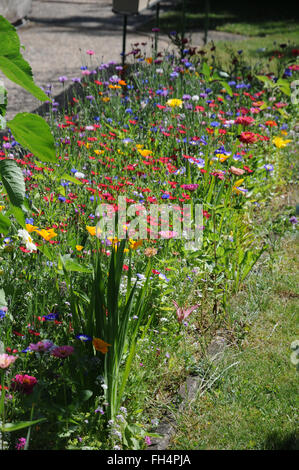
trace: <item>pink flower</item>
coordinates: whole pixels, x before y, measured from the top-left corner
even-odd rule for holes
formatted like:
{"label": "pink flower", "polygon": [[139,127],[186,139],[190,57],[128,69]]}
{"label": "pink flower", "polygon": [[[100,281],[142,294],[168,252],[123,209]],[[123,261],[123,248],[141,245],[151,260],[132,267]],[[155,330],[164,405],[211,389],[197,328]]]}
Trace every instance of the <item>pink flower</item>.
{"label": "pink flower", "polygon": [[96,53],[92,50],[88,50],[85,52],[89,55],[93,55]]}
{"label": "pink flower", "polygon": [[62,346],[58,346],[54,348],[53,349],[51,353],[53,356],[61,358],[65,358],[69,356],[74,353],[74,348],[71,346],[66,345]]}
{"label": "pink flower", "polygon": [[15,447],[18,450],[23,450],[26,444],[26,438],[22,437],[20,438],[19,438],[17,443]]}
{"label": "pink flower", "polygon": [[187,318],[193,311],[199,307],[199,305],[195,305],[185,309],[186,308],[179,307],[177,303],[173,300],[172,301],[173,303],[176,308],[177,312],[177,318],[179,322],[181,322]]}
{"label": "pink flower", "polygon": [[34,376],[30,376],[26,374],[22,375],[19,374],[15,376],[15,377],[12,381],[12,389],[15,390],[20,391],[26,394],[27,395],[31,394],[33,391],[34,386],[37,384],[37,380]]}
{"label": "pink flower", "polygon": [[181,185],[181,188],[185,190],[193,191],[197,189],[199,186],[199,184],[185,184]]}
{"label": "pink flower", "polygon": [[145,441],[148,446],[150,446],[152,444],[151,440],[149,436],[145,436]]}
{"label": "pink flower", "polygon": [[5,354],[0,354],[0,367],[1,369],[5,369],[9,367],[12,363],[14,363],[18,356],[14,356],[3,353]]}

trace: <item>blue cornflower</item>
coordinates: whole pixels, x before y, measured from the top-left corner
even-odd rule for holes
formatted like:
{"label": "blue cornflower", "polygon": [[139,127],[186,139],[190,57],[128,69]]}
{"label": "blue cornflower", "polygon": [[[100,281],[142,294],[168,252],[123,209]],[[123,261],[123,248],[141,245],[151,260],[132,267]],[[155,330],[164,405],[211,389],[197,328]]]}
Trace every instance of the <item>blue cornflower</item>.
{"label": "blue cornflower", "polygon": [[0,319],[4,318],[6,315],[7,311],[0,309]]}
{"label": "blue cornflower", "polygon": [[52,321],[57,320],[58,316],[59,315],[55,313],[51,313],[42,317],[45,318],[43,319],[50,321]]}
{"label": "blue cornflower", "polygon": [[91,337],[87,335],[81,334],[77,334],[79,335],[74,336],[78,339],[83,342],[92,341],[92,337]]}

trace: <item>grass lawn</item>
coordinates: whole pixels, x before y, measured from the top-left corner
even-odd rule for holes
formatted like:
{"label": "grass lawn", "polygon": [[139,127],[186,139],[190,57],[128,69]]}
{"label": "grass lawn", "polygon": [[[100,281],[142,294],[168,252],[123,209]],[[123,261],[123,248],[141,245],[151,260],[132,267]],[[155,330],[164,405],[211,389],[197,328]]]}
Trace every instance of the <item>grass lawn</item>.
{"label": "grass lawn", "polygon": [[[220,378],[206,394],[189,406],[179,418],[179,424],[171,449],[222,449],[235,450],[254,449],[259,450],[298,449],[298,429],[296,424],[298,419],[298,372],[290,360],[290,344],[298,337],[299,259],[299,243],[295,236],[289,235],[281,241],[281,246],[274,258],[265,259],[248,279],[242,290],[231,302],[230,307],[232,315],[242,317],[248,334],[240,341],[238,346],[231,346],[218,366]],[[222,373],[225,368],[236,362],[235,366]]]}

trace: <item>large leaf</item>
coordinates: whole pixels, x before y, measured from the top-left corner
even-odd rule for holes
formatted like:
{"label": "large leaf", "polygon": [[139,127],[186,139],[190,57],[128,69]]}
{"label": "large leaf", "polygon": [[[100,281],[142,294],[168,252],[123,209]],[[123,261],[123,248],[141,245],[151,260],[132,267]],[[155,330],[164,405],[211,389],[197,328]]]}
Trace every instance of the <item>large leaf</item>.
{"label": "large leaf", "polygon": [[10,226],[11,223],[9,218],[0,213],[0,233],[4,234],[5,236],[8,233]]}
{"label": "large leaf", "polygon": [[28,91],[38,99],[42,101],[45,101],[49,99],[45,93],[34,83],[32,71],[30,66],[20,53],[20,43],[18,35],[14,27],[2,16],[0,16],[0,42],[1,46],[0,53],[0,70],[12,81],[21,86]]}
{"label": "large leaf", "polygon": [[0,160],[0,177],[2,181],[9,198],[12,204],[17,207],[21,208],[22,206],[25,195],[25,185],[23,175],[21,170],[18,166],[14,160],[10,159]]}
{"label": "large leaf", "polygon": [[43,118],[37,115],[29,113],[19,113],[10,121],[7,124],[11,130],[16,140],[42,161],[51,162],[56,162],[56,155],[54,138],[47,123],[43,119]]}

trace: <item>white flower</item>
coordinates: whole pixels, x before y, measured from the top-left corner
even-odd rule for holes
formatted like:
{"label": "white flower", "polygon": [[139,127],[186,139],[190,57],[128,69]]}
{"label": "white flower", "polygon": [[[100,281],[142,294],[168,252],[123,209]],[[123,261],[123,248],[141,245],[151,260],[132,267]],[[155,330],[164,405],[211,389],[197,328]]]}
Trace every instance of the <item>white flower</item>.
{"label": "white flower", "polygon": [[30,251],[30,252],[38,250],[37,249],[37,248],[28,232],[24,229],[20,229],[19,231],[18,229],[18,236],[22,238],[22,244],[23,242],[26,246],[26,249]]}
{"label": "white flower", "polygon": [[199,96],[197,95],[193,95],[191,99],[194,101],[199,101]]}
{"label": "white flower", "polygon": [[81,179],[85,177],[85,174],[81,172],[76,172],[74,175],[76,178]]}

